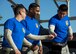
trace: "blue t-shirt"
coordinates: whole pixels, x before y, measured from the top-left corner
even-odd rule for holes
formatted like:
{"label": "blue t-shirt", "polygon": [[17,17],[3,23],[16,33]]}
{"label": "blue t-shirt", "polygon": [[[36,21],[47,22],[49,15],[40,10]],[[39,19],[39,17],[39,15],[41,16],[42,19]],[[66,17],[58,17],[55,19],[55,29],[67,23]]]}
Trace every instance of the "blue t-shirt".
{"label": "blue t-shirt", "polygon": [[56,37],[51,41],[56,42],[61,42],[62,43],[67,41],[68,35],[67,37],[68,32],[68,28],[70,25],[70,21],[68,17],[68,16],[63,17],[65,18],[59,19],[58,15],[56,15],[52,17],[49,21],[49,25],[55,25],[55,30],[54,30],[57,35],[57,37]]}
{"label": "blue t-shirt", "polygon": [[[14,42],[18,49],[21,50],[23,42],[24,36],[29,34],[30,33],[26,30],[25,29],[23,25],[17,20],[15,19],[17,18],[14,18],[7,20],[4,25],[4,31],[6,29],[10,29],[12,31],[12,35],[11,35]],[[8,42],[5,38],[5,35],[3,41],[2,46],[5,47],[11,47]]]}
{"label": "blue t-shirt", "polygon": [[[40,25],[36,19],[35,18],[31,18],[28,16],[26,16],[25,20],[22,21],[22,24],[26,27],[29,32],[35,35],[38,35],[39,33]],[[32,40],[28,38],[26,39],[33,44],[39,44],[39,41]]]}

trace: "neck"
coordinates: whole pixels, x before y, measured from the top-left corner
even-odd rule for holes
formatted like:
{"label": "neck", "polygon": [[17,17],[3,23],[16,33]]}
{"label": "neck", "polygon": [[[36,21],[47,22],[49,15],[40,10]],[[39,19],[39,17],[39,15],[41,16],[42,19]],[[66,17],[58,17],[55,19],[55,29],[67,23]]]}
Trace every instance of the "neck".
{"label": "neck", "polygon": [[28,16],[31,18],[33,18],[33,15],[30,13],[28,13]]}
{"label": "neck", "polygon": [[17,15],[16,18],[19,22],[23,20],[21,16],[19,15]]}

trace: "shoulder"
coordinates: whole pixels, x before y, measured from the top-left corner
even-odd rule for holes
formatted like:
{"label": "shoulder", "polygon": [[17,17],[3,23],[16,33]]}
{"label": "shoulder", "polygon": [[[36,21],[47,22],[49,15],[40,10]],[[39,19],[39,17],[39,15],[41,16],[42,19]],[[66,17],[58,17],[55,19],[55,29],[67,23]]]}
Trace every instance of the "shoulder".
{"label": "shoulder", "polygon": [[27,15],[25,19],[26,20],[30,20],[30,17]]}
{"label": "shoulder", "polygon": [[49,21],[57,21],[57,15],[53,15],[55,16],[51,17]]}
{"label": "shoulder", "polygon": [[4,28],[7,29],[11,29],[11,31],[14,25],[14,18],[10,18],[12,19],[8,19],[4,24]]}
{"label": "shoulder", "polygon": [[70,19],[66,14],[65,19],[66,20],[70,20]]}
{"label": "shoulder", "polygon": [[49,26],[51,24],[56,25],[58,22],[58,17],[59,16],[55,15],[52,17],[51,18],[49,21]]}
{"label": "shoulder", "polygon": [[9,19],[4,23],[13,23],[14,22],[14,18],[11,18]]}

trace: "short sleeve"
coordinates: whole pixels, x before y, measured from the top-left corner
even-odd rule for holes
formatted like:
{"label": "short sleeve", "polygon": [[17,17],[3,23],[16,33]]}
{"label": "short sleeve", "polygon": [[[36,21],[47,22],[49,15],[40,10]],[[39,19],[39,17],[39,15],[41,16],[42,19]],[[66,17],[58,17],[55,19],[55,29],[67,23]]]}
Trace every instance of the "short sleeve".
{"label": "short sleeve", "polygon": [[70,19],[68,19],[68,26],[70,26]]}
{"label": "short sleeve", "polygon": [[56,19],[55,18],[51,18],[49,21],[49,25],[56,25]]}
{"label": "short sleeve", "polygon": [[25,37],[29,35],[30,33],[25,27],[26,32],[25,33]]}
{"label": "short sleeve", "polygon": [[14,25],[13,21],[11,20],[7,20],[4,25],[4,29],[11,29],[9,30],[13,31]]}

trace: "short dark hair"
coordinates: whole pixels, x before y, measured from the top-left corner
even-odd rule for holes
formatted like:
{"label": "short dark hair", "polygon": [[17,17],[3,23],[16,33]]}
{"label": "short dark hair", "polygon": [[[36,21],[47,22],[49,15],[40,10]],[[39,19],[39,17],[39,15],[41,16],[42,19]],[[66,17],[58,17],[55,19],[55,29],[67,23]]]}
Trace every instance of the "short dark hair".
{"label": "short dark hair", "polygon": [[39,5],[35,3],[31,3],[29,6],[29,10],[32,8],[37,7],[41,7]]}
{"label": "short dark hair", "polygon": [[13,9],[14,11],[15,16],[19,14],[20,13],[20,9],[24,8],[26,11],[26,8],[21,4],[17,4],[15,8]]}
{"label": "short dark hair", "polygon": [[58,9],[58,11],[68,11],[68,6],[65,4],[61,4]]}

